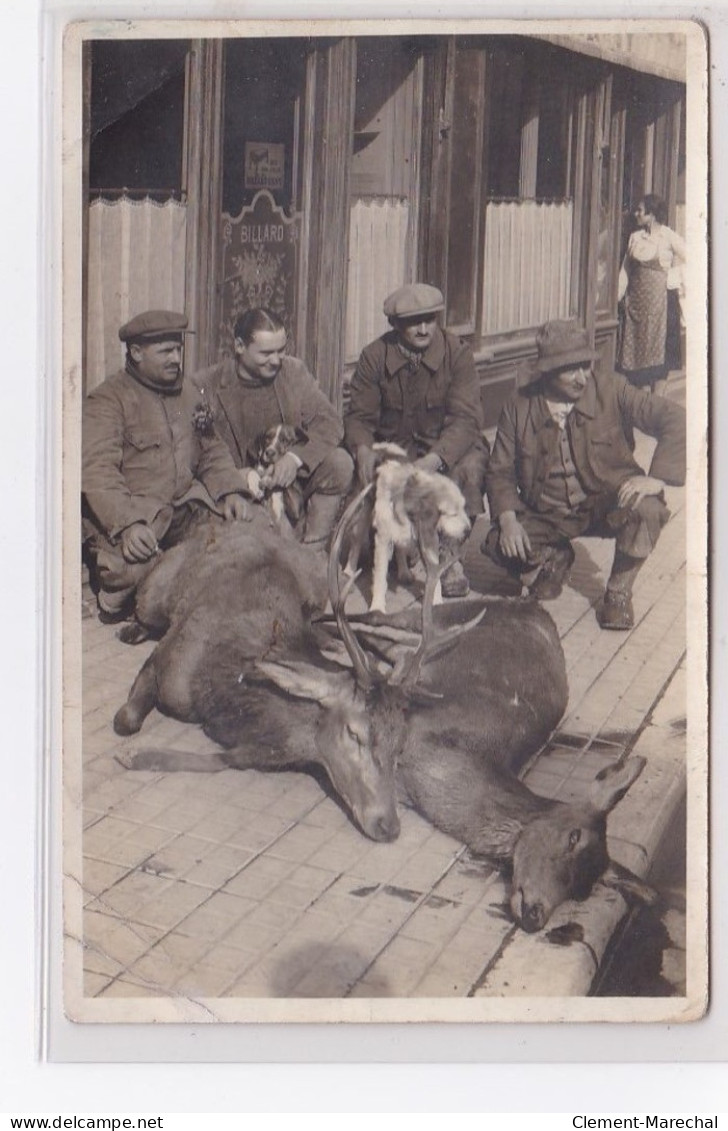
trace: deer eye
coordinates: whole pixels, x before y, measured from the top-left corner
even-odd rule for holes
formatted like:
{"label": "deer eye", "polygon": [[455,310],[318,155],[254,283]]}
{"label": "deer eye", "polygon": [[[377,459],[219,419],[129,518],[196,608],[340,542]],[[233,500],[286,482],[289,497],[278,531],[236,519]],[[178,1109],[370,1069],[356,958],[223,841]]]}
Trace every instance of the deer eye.
{"label": "deer eye", "polygon": [[581,828],[574,828],[569,835],[568,847],[569,851],[573,851],[580,841],[581,837]]}
{"label": "deer eye", "polygon": [[346,729],[348,737],[350,738],[360,745],[362,744],[363,738],[360,732],[350,724],[347,724]]}

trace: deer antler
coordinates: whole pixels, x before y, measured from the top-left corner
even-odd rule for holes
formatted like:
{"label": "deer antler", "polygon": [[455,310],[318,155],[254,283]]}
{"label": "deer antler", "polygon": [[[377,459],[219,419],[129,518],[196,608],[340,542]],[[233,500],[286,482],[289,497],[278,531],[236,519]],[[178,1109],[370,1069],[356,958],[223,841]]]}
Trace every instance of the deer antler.
{"label": "deer antler", "polygon": [[330,599],[340,637],[351,659],[357,684],[364,690],[368,690],[373,685],[375,674],[372,662],[357,639],[345,615],[345,602],[358,575],[348,578],[342,590],[340,579],[340,555],[344,536],[365,499],[373,488],[373,484],[368,484],[348,506],[338,523],[332,542],[328,563],[328,578]]}
{"label": "deer antler", "polygon": [[478,625],[485,614],[485,608],[464,624],[454,626],[442,633],[437,634],[434,626],[433,609],[437,587],[443,574],[459,556],[450,546],[436,556],[430,540],[426,540],[420,521],[416,527],[421,556],[425,565],[426,579],[422,604],[420,644],[405,664],[393,672],[391,682],[395,682],[407,690],[412,690],[418,682],[423,664],[454,644],[462,635]]}

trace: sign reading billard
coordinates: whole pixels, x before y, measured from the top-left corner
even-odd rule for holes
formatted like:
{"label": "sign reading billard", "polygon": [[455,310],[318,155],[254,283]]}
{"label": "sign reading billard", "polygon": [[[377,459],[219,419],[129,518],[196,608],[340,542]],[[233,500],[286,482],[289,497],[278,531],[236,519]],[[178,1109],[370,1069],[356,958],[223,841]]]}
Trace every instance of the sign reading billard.
{"label": "sign reading billard", "polygon": [[289,333],[289,341],[292,347],[296,324],[296,290],[301,214],[288,215],[276,204],[270,192],[264,189],[256,193],[251,205],[244,207],[236,219],[223,213],[223,248],[222,331],[224,349],[232,350],[234,324],[239,315],[246,310],[257,307],[268,307],[281,317]]}

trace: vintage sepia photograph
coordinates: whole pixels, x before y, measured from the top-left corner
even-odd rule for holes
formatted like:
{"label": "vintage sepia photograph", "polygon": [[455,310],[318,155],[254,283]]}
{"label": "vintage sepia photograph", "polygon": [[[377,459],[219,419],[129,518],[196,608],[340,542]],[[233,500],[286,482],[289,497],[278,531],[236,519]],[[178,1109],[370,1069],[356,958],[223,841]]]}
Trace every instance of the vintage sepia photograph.
{"label": "vintage sepia photograph", "polygon": [[63,745],[64,1011],[73,1022],[695,1021],[708,1008],[707,693],[707,47],[703,29],[687,21],[150,22],[70,23],[63,46]]}

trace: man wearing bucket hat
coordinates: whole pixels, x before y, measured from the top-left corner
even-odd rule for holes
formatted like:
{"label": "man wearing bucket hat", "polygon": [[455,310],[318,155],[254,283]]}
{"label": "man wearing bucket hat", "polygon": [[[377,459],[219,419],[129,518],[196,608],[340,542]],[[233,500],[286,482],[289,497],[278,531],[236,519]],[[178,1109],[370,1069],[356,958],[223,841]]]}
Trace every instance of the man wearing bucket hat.
{"label": "man wearing bucket hat", "polygon": [[[364,348],[351,382],[349,409],[345,418],[346,444],[356,461],[358,478],[363,485],[373,480],[375,461],[373,443],[390,441],[400,445],[420,467],[448,475],[462,491],[471,520],[483,511],[484,476],[489,450],[484,436],[480,391],[473,356],[468,346],[438,326],[438,314],[444,310],[444,296],[438,288],[421,282],[402,286],[387,297],[382,308],[392,329]],[[465,596],[470,588],[460,562],[456,562],[442,577],[442,595],[452,597]]]}
{"label": "man wearing bucket hat", "polygon": [[[622,376],[593,372],[594,353],[585,330],[572,321],[552,321],[537,334],[538,376],[531,384],[517,389],[503,407],[486,481],[493,524],[481,549],[493,560],[521,578],[536,598],[546,600],[559,596],[574,558],[571,540],[583,534],[614,538],[616,554],[597,618],[602,629],[626,630],[633,626],[632,589],[636,575],[653,548],[669,515],[663,496],[665,484],[681,485],[685,476],[685,414],[682,406],[630,386]],[[658,439],[648,474],[635,462],[631,429],[636,428]]]}
{"label": "man wearing bucket hat", "polygon": [[190,527],[214,514],[229,521],[247,517],[240,476],[225,444],[217,437],[201,406],[198,392],[182,376],[182,336],[188,332],[186,315],[162,309],[143,312],[121,327],[118,338],[126,345],[126,366],[91,391],[84,405],[82,444],[83,531],[95,566],[100,618],[107,622],[124,619],[130,613],[134,590],[157,562],[159,553],[182,540]]}

